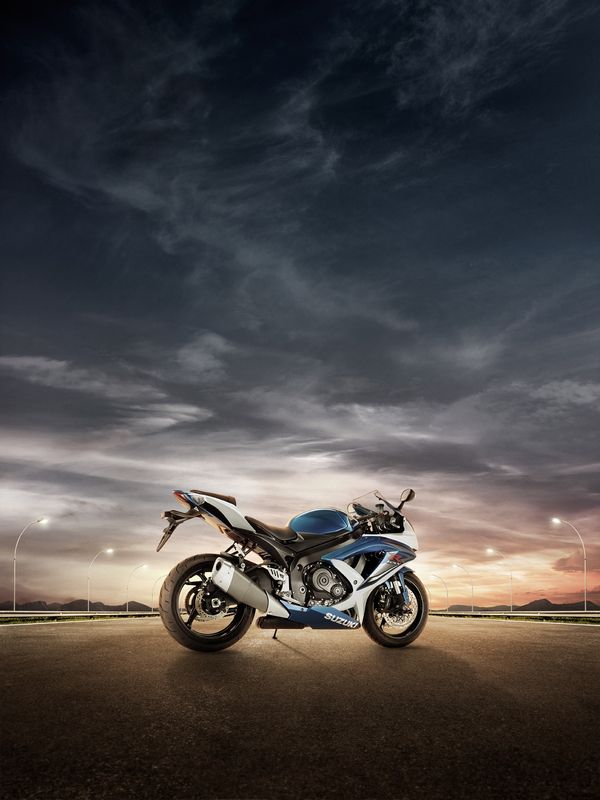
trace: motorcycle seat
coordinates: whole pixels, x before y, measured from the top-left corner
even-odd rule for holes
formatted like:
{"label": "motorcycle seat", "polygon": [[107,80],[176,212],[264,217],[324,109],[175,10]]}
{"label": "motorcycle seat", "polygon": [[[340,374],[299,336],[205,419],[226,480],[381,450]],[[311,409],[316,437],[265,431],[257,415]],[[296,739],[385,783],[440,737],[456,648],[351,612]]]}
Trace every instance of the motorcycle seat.
{"label": "motorcycle seat", "polygon": [[246,520],[259,532],[265,533],[282,542],[286,542],[296,540],[299,538],[298,534],[288,525],[283,527],[267,524],[251,517],[245,517]]}
{"label": "motorcycle seat", "polygon": [[197,489],[191,489],[192,492],[219,499],[229,503],[233,505],[237,505],[236,499],[234,496],[230,496],[213,492],[206,491]]}

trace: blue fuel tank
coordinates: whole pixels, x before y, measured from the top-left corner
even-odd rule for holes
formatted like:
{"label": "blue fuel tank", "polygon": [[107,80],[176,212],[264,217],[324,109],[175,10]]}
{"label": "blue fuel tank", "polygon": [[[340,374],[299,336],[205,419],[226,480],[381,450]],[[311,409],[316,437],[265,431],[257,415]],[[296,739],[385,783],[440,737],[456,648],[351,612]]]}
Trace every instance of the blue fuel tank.
{"label": "blue fuel tank", "polygon": [[291,519],[288,524],[295,532],[304,536],[322,536],[345,532],[351,532],[353,529],[347,514],[336,509],[329,508],[327,509],[316,509],[296,516]]}

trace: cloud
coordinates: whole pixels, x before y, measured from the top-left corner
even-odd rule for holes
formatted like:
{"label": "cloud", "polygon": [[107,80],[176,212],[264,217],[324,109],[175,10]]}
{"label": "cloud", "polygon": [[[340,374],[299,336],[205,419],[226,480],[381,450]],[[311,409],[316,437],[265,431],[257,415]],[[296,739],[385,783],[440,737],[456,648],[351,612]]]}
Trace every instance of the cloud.
{"label": "cloud", "polygon": [[[226,58],[234,59],[243,46],[238,35],[223,35],[222,21],[212,8],[198,10],[198,26],[183,34],[165,17],[106,11],[101,18],[85,9],[79,11],[92,44],[85,55],[57,48],[49,56],[56,76],[35,101],[35,120],[45,119],[43,138],[37,123],[23,121],[12,145],[20,158],[62,189],[85,197],[100,196],[150,216],[157,239],[169,253],[194,243],[227,255],[230,265],[246,266],[246,254],[262,242],[259,231],[268,227],[272,241],[280,244],[300,229],[305,210],[322,189],[336,181],[342,143],[353,136],[351,129],[326,129],[320,122],[322,94],[334,76],[339,91],[338,73],[358,59],[368,58],[378,77],[343,99],[355,101],[393,80],[400,109],[416,109],[435,101],[443,114],[463,114],[492,92],[517,80],[524,68],[542,57],[573,17],[562,0],[548,0],[529,10],[516,2],[501,5],[462,0],[450,8],[422,5],[419,9],[388,2],[332,20],[315,42],[314,58],[307,60],[300,74],[280,83],[277,91],[264,95],[239,93],[240,111],[234,115],[224,109],[215,85]],[[391,154],[373,153],[372,166],[404,169],[411,164],[409,144]],[[262,270],[278,270],[282,252],[263,262]],[[101,57],[108,43],[112,53],[111,60]],[[238,91],[232,76],[231,91],[238,98]]]}
{"label": "cloud", "polygon": [[225,364],[224,357],[235,351],[236,347],[223,337],[213,332],[205,332],[195,336],[192,340],[179,348],[177,355],[177,360],[183,371],[181,377],[186,380],[200,379],[206,382],[213,382],[222,379],[225,373]]}
{"label": "cloud", "polygon": [[167,395],[155,386],[139,381],[113,377],[97,369],[93,369],[77,367],[67,361],[53,359],[41,356],[0,356],[0,371],[11,374],[31,383],[61,390],[81,392],[114,401],[133,401],[143,399],[162,399]]}
{"label": "cloud", "polygon": [[[557,559],[552,565],[552,569],[558,572],[567,573],[583,573],[583,558],[582,551],[578,550]],[[588,543],[586,548],[587,554],[587,566],[588,572],[592,572],[600,570],[600,550],[595,541],[590,542],[590,537],[587,536]]]}
{"label": "cloud", "polygon": [[390,51],[389,70],[397,82],[397,101],[400,108],[432,104],[442,115],[459,116],[467,113],[493,93],[517,82],[524,69],[547,57],[550,48],[574,16],[565,0],[547,0],[529,7],[513,0],[501,4],[476,0],[459,0],[450,5],[422,4],[417,15],[402,4],[396,4],[395,15],[408,23],[406,33],[393,44]]}
{"label": "cloud", "polygon": [[143,406],[132,406],[128,408],[126,413],[120,416],[116,426],[117,430],[125,437],[149,434],[155,434],[178,425],[189,425],[203,422],[211,418],[214,412],[209,409],[187,404],[169,403],[156,403]]}
{"label": "cloud", "polygon": [[[179,425],[203,422],[214,416],[212,410],[191,404],[171,402],[167,391],[142,381],[120,378],[97,369],[76,367],[68,362],[39,356],[2,356],[0,360],[0,370],[33,384],[61,391],[75,392],[108,401],[114,408],[113,413],[95,435],[100,435],[107,445],[125,441],[129,438],[151,434]],[[221,366],[215,357],[210,355],[210,346],[218,352],[228,352],[226,341],[208,336],[209,349],[205,351],[205,369],[201,370],[200,355],[195,362],[193,354],[180,353],[182,365],[189,369],[204,373],[212,381],[220,374]]]}
{"label": "cloud", "polygon": [[[150,216],[156,239],[169,254],[191,244],[224,255],[229,266],[245,265],[245,254],[261,241],[255,228],[269,225],[274,239],[296,229],[309,195],[335,177],[336,150],[312,123],[313,99],[310,87],[291,84],[283,91],[263,97],[248,96],[239,88],[239,110],[223,107],[216,88],[220,59],[234,58],[239,45],[236,35],[223,35],[222,20],[210,10],[197,10],[197,25],[183,35],[167,17],[142,15],[130,8],[127,15],[115,10],[104,12],[101,22],[84,8],[81,12],[91,44],[85,54],[57,50],[48,57],[53,61],[55,79],[45,86],[44,96],[31,97],[36,119],[46,119],[46,136],[40,137],[39,125],[23,122],[12,144],[19,158],[61,189],[94,201],[99,197]],[[210,37],[216,24],[222,38]],[[103,53],[109,45],[113,56],[106,60]],[[262,268],[278,266],[267,261]],[[237,94],[234,76],[231,89]]]}
{"label": "cloud", "polygon": [[571,380],[556,380],[547,383],[532,390],[530,395],[537,399],[545,400],[553,404],[560,406],[597,406],[600,402],[600,383],[581,383]]}

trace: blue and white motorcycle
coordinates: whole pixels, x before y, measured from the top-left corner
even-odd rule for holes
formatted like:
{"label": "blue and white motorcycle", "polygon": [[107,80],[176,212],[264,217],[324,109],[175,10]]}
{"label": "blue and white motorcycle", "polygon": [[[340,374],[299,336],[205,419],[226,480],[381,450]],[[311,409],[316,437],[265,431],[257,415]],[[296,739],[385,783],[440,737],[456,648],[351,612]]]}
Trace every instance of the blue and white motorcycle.
{"label": "blue and white motorcycle", "polygon": [[416,557],[418,539],[402,512],[404,504],[415,497],[413,489],[405,490],[396,506],[376,491],[350,502],[347,513],[331,508],[313,510],[293,517],[285,527],[274,526],[241,514],[234,497],[197,490],[173,492],[186,511],[165,511],[162,515],[168,523],[157,549],[161,549],[178,526],[189,519],[202,519],[233,541],[221,554],[193,555],[172,568],[161,589],[159,605],[162,621],[171,635],[184,646],[199,651],[215,651],[231,646],[247,632],[257,610],[262,613],[256,624],[267,630],[309,628],[351,631],[362,627],[377,644],[390,647],[407,646],[421,634],[427,621],[428,603],[426,589],[407,564]]}

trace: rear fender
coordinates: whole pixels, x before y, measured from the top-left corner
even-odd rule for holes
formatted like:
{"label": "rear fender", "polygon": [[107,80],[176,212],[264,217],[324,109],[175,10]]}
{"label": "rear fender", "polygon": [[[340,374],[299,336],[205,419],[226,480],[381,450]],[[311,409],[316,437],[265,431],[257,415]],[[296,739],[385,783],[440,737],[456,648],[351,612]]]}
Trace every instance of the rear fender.
{"label": "rear fender", "polygon": [[194,509],[187,512],[183,512],[176,510],[163,511],[160,517],[167,520],[167,526],[163,529],[163,534],[156,549],[157,552],[161,550],[167,542],[177,527],[184,522],[196,518],[203,518],[200,512]]}

